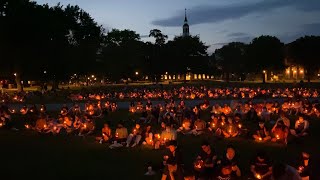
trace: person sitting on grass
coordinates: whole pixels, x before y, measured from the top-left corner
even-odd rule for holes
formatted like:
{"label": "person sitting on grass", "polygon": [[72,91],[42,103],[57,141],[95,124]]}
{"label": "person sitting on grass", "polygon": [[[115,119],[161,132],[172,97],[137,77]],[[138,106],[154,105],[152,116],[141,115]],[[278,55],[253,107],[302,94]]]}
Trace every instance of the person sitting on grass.
{"label": "person sitting on grass", "polygon": [[174,140],[176,140],[177,136],[177,135],[176,131],[172,128],[170,124],[166,124],[166,126],[165,130],[163,130],[160,136],[160,138],[158,138],[158,139],[155,143],[155,149],[159,149],[161,145],[165,145],[168,142]]}
{"label": "person sitting on grass", "polygon": [[74,119],[73,126],[75,131],[79,131],[83,124],[82,120],[80,116],[76,115],[75,117],[74,115]]}
{"label": "person sitting on grass", "polygon": [[178,179],[176,180],[182,179],[182,166],[181,168],[182,162],[182,158],[179,149],[177,145],[177,141],[173,140],[174,141],[170,141],[168,147],[169,151],[164,155],[164,159],[163,163],[164,167],[161,180],[166,180],[169,176],[170,180],[173,180]]}
{"label": "person sitting on grass", "polygon": [[214,115],[212,115],[211,118],[211,122],[209,122],[209,128],[208,126],[209,131],[213,132],[215,136],[220,137],[221,137],[222,134],[221,123],[219,123],[219,121],[218,117],[217,117]]}
{"label": "person sitting on grass", "polygon": [[236,152],[234,147],[232,145],[228,145],[227,148],[225,156],[221,159],[223,160],[218,161],[218,165],[219,163],[221,164],[230,165],[231,167],[232,173],[230,174],[234,177],[241,177],[241,171],[239,167],[238,166],[238,160],[236,156]]}
{"label": "person sitting on grass", "polygon": [[275,131],[274,130],[278,124],[278,122],[282,121],[285,126],[289,129],[290,127],[290,121],[286,116],[284,112],[282,112],[284,111],[280,112],[280,117],[276,122],[271,131]]}
{"label": "person sitting on grass", "polygon": [[101,131],[102,135],[101,133],[102,136],[99,136],[95,138],[100,142],[98,143],[102,144],[104,142],[109,142],[111,140],[112,136],[111,129],[107,123],[105,123],[104,126]]}
{"label": "person sitting on grass", "polygon": [[310,179],[311,171],[310,163],[309,159],[310,155],[308,153],[304,152],[302,152],[302,163],[301,161],[300,165],[297,170],[300,175],[302,179],[303,180],[308,180]]}
{"label": "person sitting on grass", "polygon": [[270,121],[271,115],[271,114],[267,109],[266,107],[263,107],[261,113],[261,119],[265,120],[266,121]]}
{"label": "person sitting on grass", "polygon": [[265,126],[265,122],[262,120],[260,120],[259,122],[258,131],[257,129],[256,134],[253,135],[254,140],[258,142],[263,142],[271,140],[271,138],[270,134],[266,128]]}
{"label": "person sitting on grass", "polygon": [[128,132],[126,126],[125,128],[121,122],[119,122],[116,129],[114,138],[116,142],[117,141],[119,143],[121,143],[126,142],[126,141],[128,137]]}
{"label": "person sitting on grass", "polygon": [[139,144],[142,137],[141,135],[142,133],[141,131],[140,124],[136,124],[134,128],[133,128],[131,133],[129,135],[126,142],[126,147],[129,147],[131,145],[132,141],[133,139],[134,141],[134,142],[131,147],[134,147]]}
{"label": "person sitting on grass", "polygon": [[277,125],[274,127],[272,131],[273,137],[271,140],[273,142],[284,142],[282,143],[287,144],[287,139],[289,131],[287,126],[285,125],[283,121],[278,121]]}
{"label": "person sitting on grass", "polygon": [[68,133],[71,133],[73,130],[73,122],[71,118],[72,117],[66,116],[64,116],[63,119],[63,126]]}
{"label": "person sitting on grass", "polygon": [[206,126],[206,122],[204,120],[198,119],[194,122],[194,129],[192,130],[192,134],[197,136],[203,134],[205,132]]}
{"label": "person sitting on grass", "polygon": [[192,133],[190,126],[191,128],[191,120],[187,118],[186,118],[182,121],[182,125],[177,131],[177,132],[181,132],[183,134],[188,134]]}
{"label": "person sitting on grass", "polygon": [[217,156],[214,150],[214,149],[211,148],[210,144],[206,141],[204,141],[201,146],[202,149],[200,154],[197,157],[195,162],[194,163],[194,168],[198,173],[197,177],[201,179],[208,179],[212,177],[215,169],[216,165]]}
{"label": "person sitting on grass", "polygon": [[308,135],[307,131],[309,126],[309,122],[306,120],[304,118],[302,114],[299,114],[298,119],[299,120],[296,120],[294,129],[290,129],[290,132],[293,136],[298,137],[302,137]]}
{"label": "person sitting on grass", "polygon": [[54,119],[49,119],[51,120],[47,121],[48,131],[47,129],[46,133],[50,133],[54,135],[55,135],[59,134],[62,127],[59,123],[58,125],[58,120]]}
{"label": "person sitting on grass", "polygon": [[229,138],[236,137],[238,134],[239,133],[238,128],[233,122],[233,120],[231,116],[230,118],[229,116],[227,125],[225,125],[222,131],[223,134],[225,138]]}
{"label": "person sitting on grass", "polygon": [[151,129],[151,125],[149,124],[148,123],[143,131],[142,135],[143,143],[144,144],[153,145],[153,134]]}
{"label": "person sitting on grass", "polygon": [[301,178],[297,170],[294,168],[293,167],[281,162],[278,162],[274,164],[272,168],[272,179],[277,180],[301,180]]}
{"label": "person sitting on grass", "polygon": [[85,120],[87,120],[82,124],[82,128],[81,126],[80,131],[78,135],[81,136],[85,136],[89,135],[93,133],[95,129],[95,127],[94,123],[92,119],[87,117],[88,116],[85,116]]}
{"label": "person sitting on grass", "polygon": [[217,174],[213,179],[214,180],[235,180],[238,178],[232,175],[233,170],[232,169],[232,165],[229,163],[225,161],[226,162],[222,162],[220,166],[219,170]]}
{"label": "person sitting on grass", "polygon": [[270,179],[272,172],[272,164],[270,160],[267,156],[265,152],[263,151],[259,151],[261,152],[258,152],[254,159],[251,163],[251,167],[250,168],[252,175],[255,179],[260,179],[265,180]]}
{"label": "person sitting on grass", "polygon": [[43,132],[47,129],[47,123],[45,118],[41,117],[36,121],[35,130],[42,133]]}

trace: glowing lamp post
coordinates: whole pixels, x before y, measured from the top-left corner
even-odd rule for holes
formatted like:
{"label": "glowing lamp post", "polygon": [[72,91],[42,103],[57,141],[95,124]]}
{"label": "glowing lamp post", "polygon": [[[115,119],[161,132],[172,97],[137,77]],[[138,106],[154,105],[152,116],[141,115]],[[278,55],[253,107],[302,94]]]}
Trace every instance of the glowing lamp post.
{"label": "glowing lamp post", "polygon": [[267,78],[267,74],[266,70],[263,70],[263,83],[265,83]]}

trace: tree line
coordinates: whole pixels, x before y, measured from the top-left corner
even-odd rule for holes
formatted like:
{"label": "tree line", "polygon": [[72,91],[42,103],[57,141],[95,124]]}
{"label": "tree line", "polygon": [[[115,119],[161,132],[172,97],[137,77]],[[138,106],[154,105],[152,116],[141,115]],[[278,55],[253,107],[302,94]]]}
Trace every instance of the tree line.
{"label": "tree line", "polygon": [[154,43],[142,41],[140,35],[134,31],[127,29],[123,30],[113,29],[108,32],[100,25],[85,11],[78,6],[69,5],[65,6],[58,4],[51,7],[47,4],[41,5],[29,0],[0,0],[0,76],[6,78],[15,77],[17,84],[21,86],[20,80],[42,80],[56,82],[69,79],[72,74],[84,75],[89,74],[99,74],[113,80],[132,77],[136,71],[154,81],[159,80],[161,74],[165,72],[182,74],[187,72],[213,74],[224,74],[227,81],[230,73],[243,74],[253,72],[260,72],[264,70],[282,70],[285,66],[283,58],[287,58],[304,66],[310,75],[318,68],[316,63],[319,58],[320,37],[312,36],[302,37],[291,43],[287,44],[282,43],[278,38],[270,36],[261,36],[253,39],[251,43],[232,42],[215,51],[212,55],[208,55],[208,46],[197,36],[191,36],[185,37],[177,36],[172,40],[168,40],[168,36],[157,29],[150,30],[149,36],[155,39]]}

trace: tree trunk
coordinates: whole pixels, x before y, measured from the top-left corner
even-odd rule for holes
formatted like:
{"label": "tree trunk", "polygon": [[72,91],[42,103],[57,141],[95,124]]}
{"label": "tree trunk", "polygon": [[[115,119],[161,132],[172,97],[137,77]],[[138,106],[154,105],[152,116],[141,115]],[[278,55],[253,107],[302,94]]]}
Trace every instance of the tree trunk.
{"label": "tree trunk", "polygon": [[23,86],[21,82],[21,79],[20,74],[16,73],[15,76],[15,81],[17,85],[17,90],[18,92],[22,92],[23,90]]}
{"label": "tree trunk", "polygon": [[53,80],[52,87],[52,89],[50,90],[54,91],[60,88],[58,86],[59,84],[59,82],[57,80]]}
{"label": "tree trunk", "polygon": [[311,79],[310,75],[311,77],[311,68],[308,67],[307,70],[306,74],[307,76],[307,80],[309,84],[311,80]]}
{"label": "tree trunk", "polygon": [[262,76],[263,82],[264,83],[266,83],[266,79],[265,76],[266,78],[265,73],[263,73],[263,78]]}
{"label": "tree trunk", "polygon": [[226,81],[228,84],[230,80],[229,76],[229,72],[227,70],[226,75]]}

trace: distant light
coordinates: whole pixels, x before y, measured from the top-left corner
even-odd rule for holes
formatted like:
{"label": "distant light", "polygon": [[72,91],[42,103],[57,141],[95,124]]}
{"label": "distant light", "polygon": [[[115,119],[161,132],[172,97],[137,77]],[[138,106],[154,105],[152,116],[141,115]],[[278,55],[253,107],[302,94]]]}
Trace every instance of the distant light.
{"label": "distant light", "polygon": [[94,78],[94,80],[97,80],[97,78]]}
{"label": "distant light", "polygon": [[77,76],[77,74],[74,74],[74,76]]}
{"label": "distant light", "polygon": [[294,69],[294,73],[297,73],[296,69],[295,71]]}
{"label": "distant light", "polygon": [[168,74],[168,72],[165,72],[165,74]]}
{"label": "distant light", "polygon": [[302,70],[300,70],[301,75],[304,71]]}
{"label": "distant light", "polygon": [[135,72],[135,75],[139,75],[139,72]]}
{"label": "distant light", "polygon": [[90,76],[93,78],[96,76],[92,75]]}
{"label": "distant light", "polygon": [[263,73],[266,73],[266,70],[263,70]]}
{"label": "distant light", "polygon": [[17,73],[14,73],[14,76],[17,76]]}
{"label": "distant light", "polygon": [[48,71],[44,71],[44,74],[48,73],[46,72]]}
{"label": "distant light", "polygon": [[288,75],[290,72],[290,70],[285,71],[287,72]]}
{"label": "distant light", "polygon": [[88,76],[88,81],[90,79]]}

